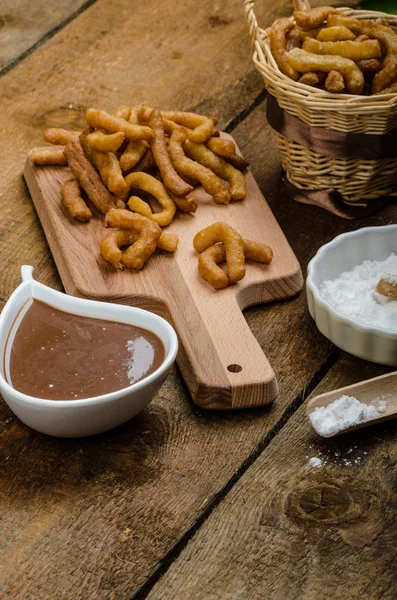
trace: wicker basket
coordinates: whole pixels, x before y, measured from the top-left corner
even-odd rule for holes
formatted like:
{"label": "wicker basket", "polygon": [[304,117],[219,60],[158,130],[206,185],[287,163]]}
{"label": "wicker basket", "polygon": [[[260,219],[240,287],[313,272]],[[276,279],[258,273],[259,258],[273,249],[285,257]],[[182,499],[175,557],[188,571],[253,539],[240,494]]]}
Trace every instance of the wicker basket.
{"label": "wicker basket", "polygon": [[[310,127],[329,129],[346,134],[374,134],[378,136],[389,133],[397,127],[397,93],[370,96],[338,95],[293,81],[279,70],[271,51],[269,40],[265,30],[259,28],[254,12],[254,0],[245,0],[245,9],[251,38],[254,64],[263,77],[268,91],[276,100],[280,107]],[[375,160],[366,160],[354,158],[335,158],[322,154],[279,133],[276,134],[287,180],[296,188],[305,192],[316,190],[333,190],[340,194],[344,202],[351,203],[374,199],[390,194],[397,184],[397,157],[380,158]],[[353,10],[348,8],[339,8],[340,13],[360,19],[376,18],[381,17],[386,18],[392,27],[397,31],[397,17],[374,11]],[[309,10],[310,6],[308,0],[294,0],[294,9]]]}

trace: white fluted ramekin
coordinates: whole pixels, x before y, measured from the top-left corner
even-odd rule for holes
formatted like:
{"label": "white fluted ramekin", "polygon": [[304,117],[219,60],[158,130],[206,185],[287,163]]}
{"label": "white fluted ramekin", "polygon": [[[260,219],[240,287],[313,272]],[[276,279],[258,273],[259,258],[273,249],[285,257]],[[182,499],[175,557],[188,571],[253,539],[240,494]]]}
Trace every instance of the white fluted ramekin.
{"label": "white fluted ramekin", "polygon": [[340,235],[330,242],[321,247],[308,266],[308,276],[306,281],[307,295],[309,311],[321,333],[342,350],[369,361],[386,365],[397,366],[397,332],[394,332],[363,324],[338,312],[320,295],[319,288],[325,280],[332,280],[338,277],[343,271],[348,271],[365,260],[382,261],[387,259],[393,253],[397,254],[397,224],[387,226],[363,228],[352,232]]}

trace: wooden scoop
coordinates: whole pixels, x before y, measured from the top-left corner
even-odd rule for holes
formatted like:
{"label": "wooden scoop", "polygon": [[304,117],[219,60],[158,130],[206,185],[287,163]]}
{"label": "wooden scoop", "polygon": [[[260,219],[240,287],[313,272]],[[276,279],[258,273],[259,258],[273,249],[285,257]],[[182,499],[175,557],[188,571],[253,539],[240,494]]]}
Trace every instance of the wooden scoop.
{"label": "wooden scoop", "polygon": [[397,417],[397,372],[391,373],[364,381],[329,392],[320,395],[310,400],[307,406],[307,415],[309,416],[316,408],[327,406],[339,398],[343,395],[352,396],[361,402],[373,406],[378,409],[378,402],[374,402],[374,400],[383,400],[387,403],[385,409],[381,412],[378,410],[378,415],[358,425],[352,426],[332,434],[324,435],[316,430],[323,437],[331,437],[367,426],[391,419]]}

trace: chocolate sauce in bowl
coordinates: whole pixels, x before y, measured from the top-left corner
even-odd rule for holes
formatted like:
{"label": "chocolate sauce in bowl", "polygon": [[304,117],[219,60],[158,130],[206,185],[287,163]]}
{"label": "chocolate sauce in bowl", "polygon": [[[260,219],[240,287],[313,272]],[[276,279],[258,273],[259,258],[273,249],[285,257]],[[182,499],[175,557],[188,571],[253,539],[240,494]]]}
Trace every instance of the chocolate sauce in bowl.
{"label": "chocolate sauce in bowl", "polygon": [[74,400],[102,395],[122,389],[146,377],[161,365],[165,357],[165,348],[159,337],[152,332],[133,325],[78,315],[66,312],[34,299],[27,302],[14,322],[7,342],[4,361],[4,370],[7,382],[18,391],[34,397],[52,400]]}

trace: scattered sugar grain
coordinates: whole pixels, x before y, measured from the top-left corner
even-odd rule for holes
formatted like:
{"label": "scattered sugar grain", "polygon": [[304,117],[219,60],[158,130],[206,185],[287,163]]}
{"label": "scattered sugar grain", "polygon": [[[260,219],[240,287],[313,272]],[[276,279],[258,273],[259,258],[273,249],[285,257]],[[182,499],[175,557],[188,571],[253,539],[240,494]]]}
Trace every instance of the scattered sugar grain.
{"label": "scattered sugar grain", "polygon": [[309,462],[310,466],[314,468],[319,468],[323,466],[323,464],[324,464],[322,459],[318,457],[312,457]]}
{"label": "scattered sugar grain", "polygon": [[342,395],[341,397],[328,405],[323,407],[317,407],[309,416],[312,425],[319,434],[324,436],[334,434],[344,430],[350,427],[357,426],[375,417],[379,414],[375,406],[363,403],[353,396]]}

